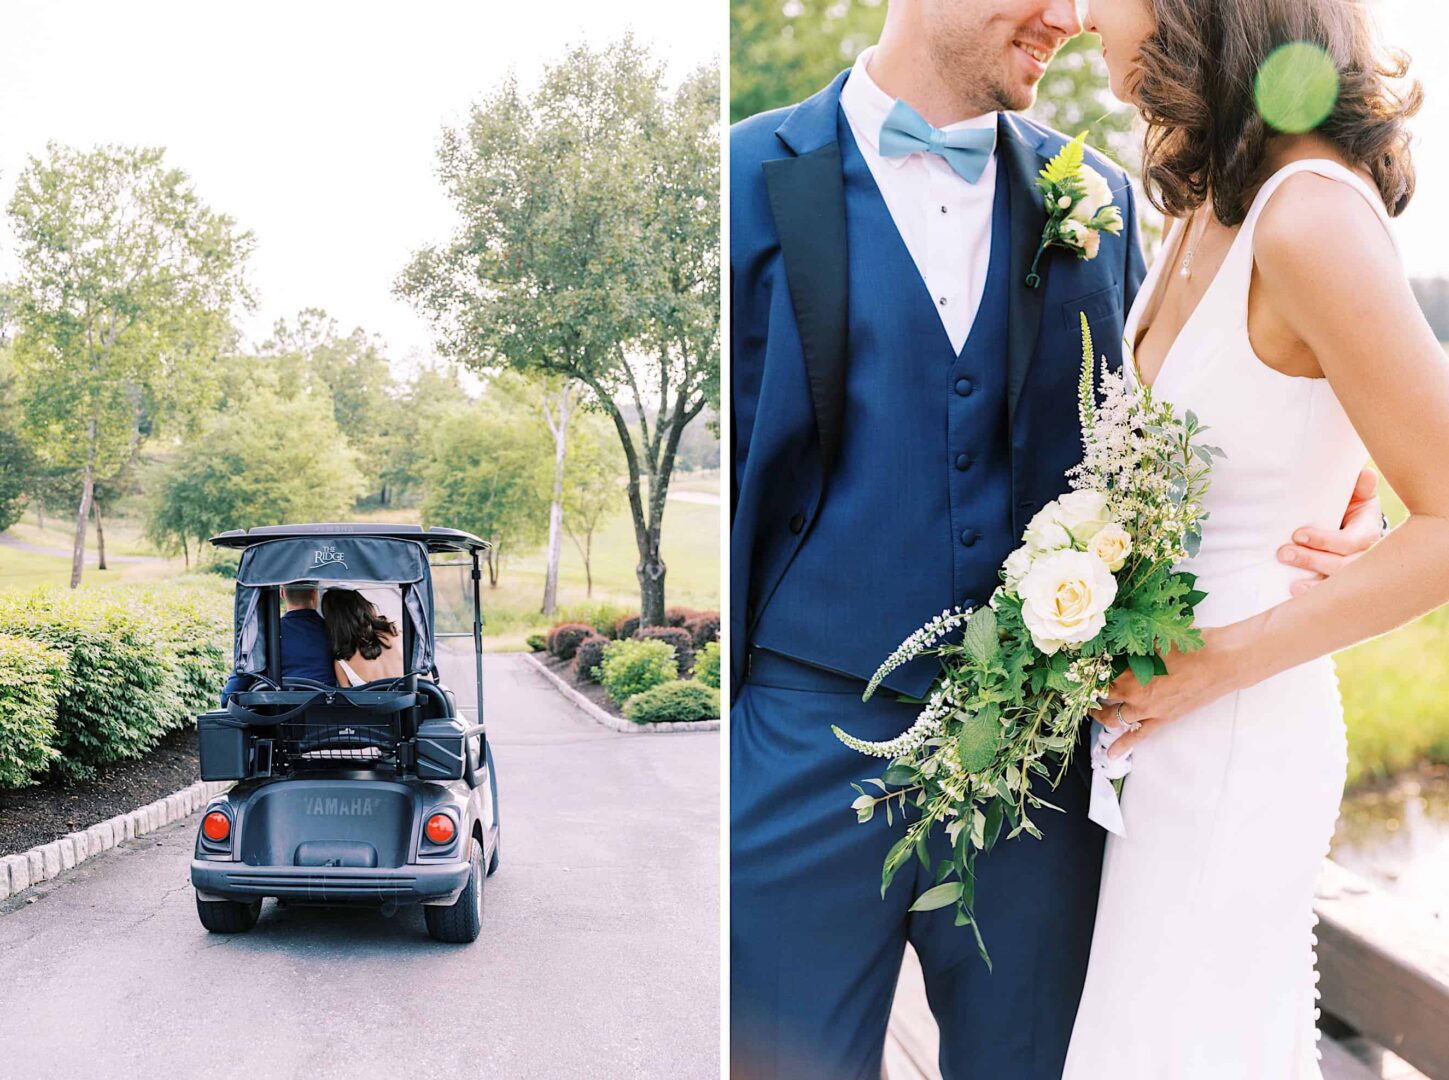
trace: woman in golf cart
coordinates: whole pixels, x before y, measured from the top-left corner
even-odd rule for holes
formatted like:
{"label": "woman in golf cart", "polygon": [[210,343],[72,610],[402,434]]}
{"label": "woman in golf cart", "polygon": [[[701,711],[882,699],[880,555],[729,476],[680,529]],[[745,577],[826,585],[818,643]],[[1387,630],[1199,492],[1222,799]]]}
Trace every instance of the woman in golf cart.
{"label": "woman in golf cart", "polygon": [[322,599],[322,616],[325,622],[333,656],[338,686],[357,686],[379,679],[403,676],[404,667],[397,626],[389,619],[380,615],[372,602],[353,589],[335,587],[327,590]]}

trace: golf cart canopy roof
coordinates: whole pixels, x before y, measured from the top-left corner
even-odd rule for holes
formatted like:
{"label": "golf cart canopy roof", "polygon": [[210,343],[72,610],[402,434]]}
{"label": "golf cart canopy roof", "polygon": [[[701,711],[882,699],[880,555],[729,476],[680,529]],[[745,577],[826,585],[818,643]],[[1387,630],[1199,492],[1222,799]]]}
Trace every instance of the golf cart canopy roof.
{"label": "golf cart canopy roof", "polygon": [[322,537],[372,538],[409,540],[422,544],[428,553],[484,551],[491,546],[489,542],[469,533],[458,530],[443,528],[428,529],[415,525],[372,523],[318,523],[264,526],[226,532],[211,538],[210,543],[220,548],[245,549],[264,542],[282,539],[298,539],[315,540]]}

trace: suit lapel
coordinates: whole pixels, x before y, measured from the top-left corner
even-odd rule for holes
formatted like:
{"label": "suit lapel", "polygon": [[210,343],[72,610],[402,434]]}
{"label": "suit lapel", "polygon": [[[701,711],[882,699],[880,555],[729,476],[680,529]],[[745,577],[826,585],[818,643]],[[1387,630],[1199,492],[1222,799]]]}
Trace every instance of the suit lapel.
{"label": "suit lapel", "polygon": [[809,386],[821,442],[824,476],[828,480],[841,443],[844,406],[848,293],[845,204],[837,119],[840,90],[849,72],[843,72],[827,87],[792,110],[776,134],[794,156],[764,162],[762,168],[804,356]]}
{"label": "suit lapel", "polygon": [[[1034,182],[1045,160],[1035,151],[1039,141],[1026,134],[1007,114],[1001,114],[998,147],[1003,180],[1009,185],[1011,224],[1010,280],[1008,284],[1008,422],[1013,423],[1017,404],[1024,386],[1039,335],[1046,287],[1045,281],[1036,289],[1028,287],[1025,282],[1046,222],[1045,208]],[[1050,260],[1044,257],[1039,270],[1044,280],[1049,273]]]}

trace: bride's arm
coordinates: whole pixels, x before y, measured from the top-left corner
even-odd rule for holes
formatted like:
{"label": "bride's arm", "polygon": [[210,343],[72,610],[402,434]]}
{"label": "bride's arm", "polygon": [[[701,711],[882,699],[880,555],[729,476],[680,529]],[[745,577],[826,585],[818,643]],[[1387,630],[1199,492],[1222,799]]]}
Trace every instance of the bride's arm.
{"label": "bride's arm", "polygon": [[[1291,179],[1292,197],[1272,199],[1258,226],[1254,243],[1263,297],[1313,353],[1370,454],[1408,510],[1409,518],[1378,544],[1315,587],[1257,615],[1227,626],[1203,629],[1204,648],[1167,656],[1169,673],[1141,687],[1129,672],[1114,684],[1112,700],[1126,700],[1122,719],[1146,721],[1142,730],[1121,737],[1112,749],[1124,751],[1160,722],[1172,720],[1231,691],[1254,684],[1287,669],[1392,630],[1449,601],[1449,401],[1449,361],[1418,306],[1384,228],[1362,197],[1341,183],[1307,175]],[[1106,723],[1114,720],[1115,706],[1095,714]]]}

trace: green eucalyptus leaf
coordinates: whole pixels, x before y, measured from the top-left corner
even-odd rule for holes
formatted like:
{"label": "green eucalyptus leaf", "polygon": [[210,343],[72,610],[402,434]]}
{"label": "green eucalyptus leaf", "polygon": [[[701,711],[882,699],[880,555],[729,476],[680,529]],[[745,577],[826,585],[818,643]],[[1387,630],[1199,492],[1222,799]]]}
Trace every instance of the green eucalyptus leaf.
{"label": "green eucalyptus leaf", "polygon": [[914,911],[926,911],[935,910],[956,902],[961,895],[963,887],[962,883],[958,881],[953,881],[934,886],[921,894],[911,906],[909,910]]}

